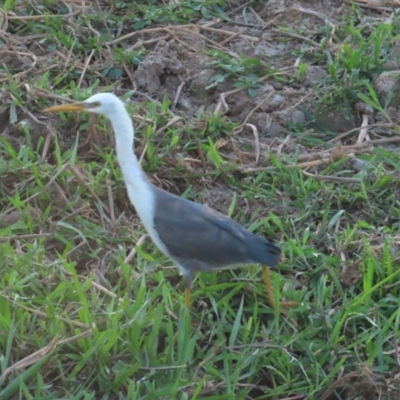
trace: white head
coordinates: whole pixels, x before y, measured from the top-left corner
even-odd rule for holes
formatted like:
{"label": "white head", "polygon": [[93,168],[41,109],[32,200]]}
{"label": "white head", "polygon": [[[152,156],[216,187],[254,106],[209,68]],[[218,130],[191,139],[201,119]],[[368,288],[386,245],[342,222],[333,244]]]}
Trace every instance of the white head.
{"label": "white head", "polygon": [[92,113],[101,114],[107,117],[110,117],[110,115],[115,115],[121,107],[125,108],[124,103],[115,95],[111,93],[99,93],[92,96],[80,104],[88,111]]}
{"label": "white head", "polygon": [[103,115],[110,119],[114,119],[112,117],[122,113],[120,112],[125,110],[125,106],[123,102],[115,95],[111,93],[99,93],[92,96],[83,102],[66,104],[52,107],[43,110],[44,112],[79,111],[87,111],[89,112]]}

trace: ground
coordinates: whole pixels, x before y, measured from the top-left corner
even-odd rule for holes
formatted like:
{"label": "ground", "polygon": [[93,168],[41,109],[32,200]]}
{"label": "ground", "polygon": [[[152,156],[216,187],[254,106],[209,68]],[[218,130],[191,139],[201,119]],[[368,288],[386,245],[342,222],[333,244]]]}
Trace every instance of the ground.
{"label": "ground", "polygon": [[[399,1],[227,1],[221,0],[121,1],[5,1],[0,15],[0,399],[290,399],[349,400],[398,399],[400,390],[399,323],[400,170],[399,155]],[[81,100],[106,90],[122,97],[136,124],[135,149],[150,180],[164,189],[212,207],[283,248],[281,264],[272,272],[276,298],[298,303],[285,315],[268,307],[260,265],[196,277],[192,308],[189,314],[183,304],[183,288],[176,268],[152,245],[128,199],[115,156],[113,135],[106,120],[84,114],[42,114],[49,105]]]}

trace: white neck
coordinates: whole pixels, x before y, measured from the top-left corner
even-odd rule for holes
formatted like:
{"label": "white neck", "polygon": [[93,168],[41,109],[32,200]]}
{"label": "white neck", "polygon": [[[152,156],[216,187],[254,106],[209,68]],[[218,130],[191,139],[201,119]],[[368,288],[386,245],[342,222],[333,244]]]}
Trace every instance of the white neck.
{"label": "white neck", "polygon": [[133,150],[134,140],[134,130],[131,118],[125,109],[126,108],[122,108],[109,117],[114,131],[116,143],[116,151],[117,157],[126,185],[133,186],[139,190],[143,185],[148,185],[149,183],[145,175],[141,169],[137,158]]}
{"label": "white neck", "polygon": [[141,168],[133,149],[134,139],[134,130],[132,121],[123,104],[118,107],[113,114],[108,116],[111,122],[114,131],[116,142],[116,152],[118,161],[123,175],[129,198],[135,208],[138,215],[150,236],[160,250],[166,254],[166,249],[155,230],[154,225],[155,195],[152,184],[148,180],[145,174]]}
{"label": "white neck", "polygon": [[128,193],[128,195],[136,210],[140,218],[146,227],[150,223],[149,216],[153,217],[154,213],[154,196],[151,184],[142,170],[133,149],[134,139],[134,130],[132,121],[124,106],[121,105],[109,118],[111,122],[114,131],[116,143],[116,153]]}

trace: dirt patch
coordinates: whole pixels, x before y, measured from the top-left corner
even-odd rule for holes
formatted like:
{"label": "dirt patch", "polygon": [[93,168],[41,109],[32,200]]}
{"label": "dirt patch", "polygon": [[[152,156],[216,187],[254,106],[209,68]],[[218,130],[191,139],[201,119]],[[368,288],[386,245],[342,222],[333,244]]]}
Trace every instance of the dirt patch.
{"label": "dirt patch", "polygon": [[19,222],[22,222],[27,219],[31,219],[34,224],[40,223],[43,215],[42,211],[36,207],[31,207],[33,208],[25,209],[21,212],[17,211],[13,211],[0,215],[0,228],[6,228],[10,226]]}
{"label": "dirt patch", "polygon": [[[176,112],[193,117],[205,110],[215,113],[222,94],[235,90],[236,80],[232,78],[225,78],[222,84],[212,85],[212,79],[220,73],[211,58],[203,53],[191,52],[174,41],[161,41],[158,46],[145,57],[134,76],[137,80],[139,88],[153,94],[157,92],[166,94],[168,98],[176,107]],[[274,120],[271,116],[273,112],[287,109],[291,102],[284,93],[275,93],[275,88],[270,84],[266,83],[256,90],[251,97],[244,89],[226,98],[227,108],[224,113],[233,120],[239,122],[244,120],[254,108],[258,107],[246,122],[254,123],[262,132],[267,132],[268,126],[263,120],[268,119]],[[277,115],[277,119],[284,123],[293,121],[288,112],[287,116]],[[298,98],[291,93],[291,100]]]}

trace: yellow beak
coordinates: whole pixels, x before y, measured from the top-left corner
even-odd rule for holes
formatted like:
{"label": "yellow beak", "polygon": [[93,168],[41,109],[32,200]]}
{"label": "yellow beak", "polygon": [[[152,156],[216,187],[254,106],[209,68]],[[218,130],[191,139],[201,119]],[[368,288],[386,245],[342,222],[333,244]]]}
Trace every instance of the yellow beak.
{"label": "yellow beak", "polygon": [[73,103],[69,104],[66,104],[55,106],[48,108],[44,109],[43,112],[61,112],[68,111],[77,112],[86,110],[87,108],[84,103]]}

